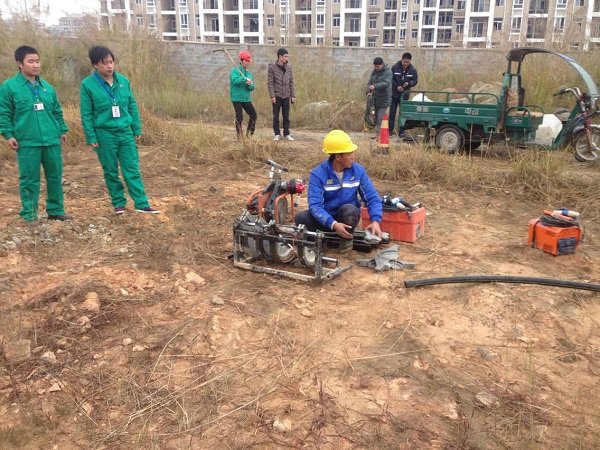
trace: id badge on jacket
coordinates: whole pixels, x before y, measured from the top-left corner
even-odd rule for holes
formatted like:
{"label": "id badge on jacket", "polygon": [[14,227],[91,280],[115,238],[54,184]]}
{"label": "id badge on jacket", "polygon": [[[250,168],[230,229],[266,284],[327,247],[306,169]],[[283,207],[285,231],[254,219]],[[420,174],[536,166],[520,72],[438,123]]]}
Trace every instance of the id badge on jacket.
{"label": "id badge on jacket", "polygon": [[120,109],[118,105],[113,105],[112,108],[112,117],[115,118],[119,118],[121,117],[120,113]]}

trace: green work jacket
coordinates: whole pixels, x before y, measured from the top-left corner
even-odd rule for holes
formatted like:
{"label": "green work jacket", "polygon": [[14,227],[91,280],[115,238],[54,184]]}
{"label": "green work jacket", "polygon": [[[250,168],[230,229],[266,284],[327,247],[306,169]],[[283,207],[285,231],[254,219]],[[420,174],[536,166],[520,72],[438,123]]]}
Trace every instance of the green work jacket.
{"label": "green work jacket", "polygon": [[[230,73],[230,97],[232,102],[252,102],[251,93],[255,88],[254,78],[252,74],[240,64],[235,68],[232,69]],[[254,81],[249,85],[245,83],[248,78]]]}
{"label": "green work jacket", "polygon": [[[129,80],[124,76],[114,72],[113,77],[113,85],[111,86],[94,72],[82,81],[80,91],[80,111],[83,130],[88,144],[98,143],[96,133],[97,129],[109,131],[116,133],[133,133],[134,137],[142,134],[141,122],[135,98],[131,90]],[[119,106],[120,117],[113,117],[113,106]]]}
{"label": "green work jacket", "polygon": [[[16,138],[21,148],[22,147],[52,146],[61,144],[60,137],[67,132],[68,128],[64,121],[63,114],[56,92],[50,84],[38,76],[36,86],[31,85],[33,84],[19,72],[15,76],[5,81],[0,87],[0,133],[7,139]],[[43,104],[43,110],[37,105]]]}

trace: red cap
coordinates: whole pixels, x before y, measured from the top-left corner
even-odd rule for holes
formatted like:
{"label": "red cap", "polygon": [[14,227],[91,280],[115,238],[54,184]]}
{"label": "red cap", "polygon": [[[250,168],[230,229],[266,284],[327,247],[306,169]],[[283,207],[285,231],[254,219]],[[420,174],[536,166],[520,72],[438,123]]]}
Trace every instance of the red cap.
{"label": "red cap", "polygon": [[240,59],[246,61],[251,61],[252,59],[250,52],[246,50],[242,50],[244,51],[240,51],[239,56]]}

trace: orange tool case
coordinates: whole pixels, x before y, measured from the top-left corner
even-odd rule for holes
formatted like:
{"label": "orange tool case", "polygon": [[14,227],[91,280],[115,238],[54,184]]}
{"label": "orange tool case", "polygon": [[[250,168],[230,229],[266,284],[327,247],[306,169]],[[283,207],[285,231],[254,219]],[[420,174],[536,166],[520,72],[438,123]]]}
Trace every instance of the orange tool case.
{"label": "orange tool case", "polygon": [[579,226],[561,227],[550,226],[541,223],[539,219],[532,219],[529,223],[528,244],[533,247],[540,249],[555,256],[575,253],[581,237],[581,229]]}
{"label": "orange tool case", "polygon": [[[426,211],[424,207],[420,207],[410,212],[399,210],[383,210],[383,216],[381,224],[382,231],[388,232],[392,241],[414,242],[420,237],[424,235],[425,225]],[[362,226],[364,230],[371,222],[367,208],[363,207],[361,209]]]}

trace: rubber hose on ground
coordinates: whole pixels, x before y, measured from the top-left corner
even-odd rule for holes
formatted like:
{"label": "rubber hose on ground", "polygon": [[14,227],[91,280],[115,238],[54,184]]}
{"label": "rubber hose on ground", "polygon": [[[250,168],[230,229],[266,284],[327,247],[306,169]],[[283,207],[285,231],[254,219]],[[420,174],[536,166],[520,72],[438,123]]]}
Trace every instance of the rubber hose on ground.
{"label": "rubber hose on ground", "polygon": [[466,276],[445,277],[411,280],[405,281],[405,287],[410,288],[440,284],[459,283],[488,283],[493,282],[523,284],[534,284],[575,289],[586,290],[600,292],[600,284],[561,280],[545,278],[514,276],[489,275],[470,275]]}

